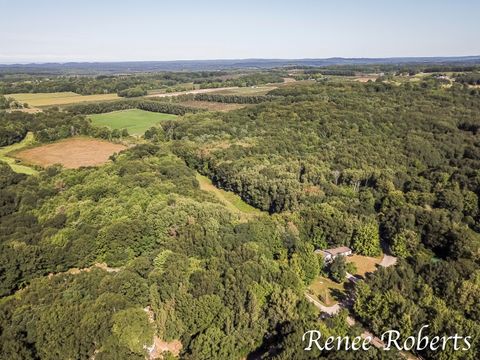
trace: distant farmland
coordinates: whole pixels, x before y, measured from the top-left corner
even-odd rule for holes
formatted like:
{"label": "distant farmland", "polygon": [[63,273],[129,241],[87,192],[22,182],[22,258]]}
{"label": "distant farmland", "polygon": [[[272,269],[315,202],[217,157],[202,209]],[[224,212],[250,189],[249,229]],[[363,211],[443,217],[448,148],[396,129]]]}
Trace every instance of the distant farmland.
{"label": "distant farmland", "polygon": [[131,109],[129,110],[118,111],[107,113],[91,115],[89,117],[94,125],[108,127],[112,129],[127,129],[130,135],[141,135],[149,128],[156,125],[165,120],[172,120],[176,118],[176,115],[150,112],[137,109]]}
{"label": "distant farmland", "polygon": [[51,106],[55,106],[86,102],[113,100],[120,98],[115,94],[108,94],[86,95],[80,95],[73,92],[58,92],[56,93],[24,93],[12,94],[6,95],[22,103],[26,103],[34,107]]}
{"label": "distant farmland", "polygon": [[234,88],[212,89],[212,93],[216,94],[229,95],[264,95],[268,93],[268,92],[277,88],[279,86],[270,85],[272,86],[266,85],[265,86],[261,86],[245,87]]}

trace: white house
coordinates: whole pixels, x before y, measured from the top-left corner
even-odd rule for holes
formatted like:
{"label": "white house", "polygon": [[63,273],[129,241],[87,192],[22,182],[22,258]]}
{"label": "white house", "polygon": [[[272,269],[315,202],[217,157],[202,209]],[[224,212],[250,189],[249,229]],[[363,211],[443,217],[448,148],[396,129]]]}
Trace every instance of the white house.
{"label": "white house", "polygon": [[339,248],[335,248],[323,250],[318,249],[314,252],[323,256],[324,260],[325,263],[333,261],[336,257],[341,256],[348,256],[352,255],[352,250],[348,247],[337,247]]}

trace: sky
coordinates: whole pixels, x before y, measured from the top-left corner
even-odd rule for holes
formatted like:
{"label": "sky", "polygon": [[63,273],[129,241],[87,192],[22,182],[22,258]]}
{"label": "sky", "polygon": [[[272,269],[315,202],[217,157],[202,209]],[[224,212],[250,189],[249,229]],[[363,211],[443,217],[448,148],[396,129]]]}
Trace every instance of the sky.
{"label": "sky", "polygon": [[333,1],[315,0],[277,1],[251,0],[224,1],[180,0],[115,0],[62,0],[0,0],[0,63],[31,62],[104,61],[177,60],[268,58],[298,59],[302,58],[359,57],[448,56],[480,55],[480,0],[337,0]]}

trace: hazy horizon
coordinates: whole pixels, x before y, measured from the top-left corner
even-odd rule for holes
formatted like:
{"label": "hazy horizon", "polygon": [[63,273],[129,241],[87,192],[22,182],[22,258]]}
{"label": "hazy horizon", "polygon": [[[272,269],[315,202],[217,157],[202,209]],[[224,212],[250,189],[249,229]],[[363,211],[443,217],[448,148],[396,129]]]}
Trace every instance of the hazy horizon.
{"label": "hazy horizon", "polygon": [[81,63],[126,63],[149,62],[204,62],[227,61],[261,61],[265,60],[276,61],[293,61],[314,60],[343,59],[361,60],[362,59],[418,59],[429,58],[433,59],[464,58],[480,58],[480,55],[476,54],[472,54],[470,55],[463,55],[457,56],[457,55],[407,56],[379,57],[346,57],[334,56],[326,58],[262,58],[258,57],[244,58],[227,58],[205,59],[179,59],[157,60],[143,60],[139,59],[125,60],[77,60],[55,61],[22,61],[4,62],[0,61],[0,65],[29,65],[58,64]]}
{"label": "hazy horizon", "polygon": [[356,1],[342,0],[336,2],[303,0],[270,2],[249,0],[239,3],[227,3],[216,0],[197,2],[187,0],[180,3],[165,3],[149,0],[117,2],[110,0],[99,2],[89,0],[75,3],[53,0],[38,2],[21,0],[14,2],[0,1],[5,16],[0,24],[0,63],[97,62],[208,60],[241,59],[321,59],[334,57],[355,58],[428,57],[473,56],[480,53],[480,45],[477,40],[480,33],[480,26],[476,18],[480,10],[480,2],[472,0],[442,1],[425,0],[421,2],[410,0],[394,3],[377,0]]}

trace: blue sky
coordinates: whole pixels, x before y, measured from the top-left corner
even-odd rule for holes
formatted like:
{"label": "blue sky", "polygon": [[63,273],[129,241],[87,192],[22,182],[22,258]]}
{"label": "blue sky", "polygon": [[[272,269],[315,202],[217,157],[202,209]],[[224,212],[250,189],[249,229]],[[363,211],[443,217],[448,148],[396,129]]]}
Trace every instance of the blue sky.
{"label": "blue sky", "polygon": [[181,59],[283,58],[370,57],[472,55],[480,55],[480,0],[405,0],[401,1],[379,0],[338,0],[334,1],[312,0],[282,1],[245,0],[241,1],[141,0],[131,1],[93,0],[73,1],[43,0],[0,0],[0,63],[23,62],[74,61],[174,60]]}

